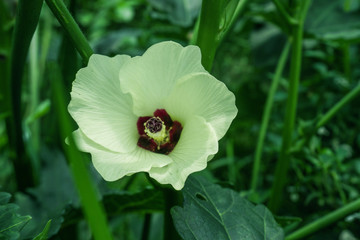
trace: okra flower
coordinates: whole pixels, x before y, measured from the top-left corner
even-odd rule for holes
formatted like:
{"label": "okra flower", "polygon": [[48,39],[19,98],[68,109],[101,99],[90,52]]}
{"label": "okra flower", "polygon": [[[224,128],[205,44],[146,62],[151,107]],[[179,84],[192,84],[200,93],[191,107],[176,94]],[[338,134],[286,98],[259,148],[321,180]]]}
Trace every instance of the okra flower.
{"label": "okra flower", "polygon": [[151,46],[142,56],[132,57],[125,55],[118,55],[112,58],[95,54],[91,56],[87,67],[80,69],[73,84],[70,103],[68,109],[71,115],[77,123],[80,128],[73,132],[78,149],[91,153],[93,165],[106,181],[113,181],[138,172],[148,172],[150,176],[162,184],[170,184],[177,190],[183,188],[186,179],[190,174],[204,169],[208,161],[218,152],[218,140],[223,137],[237,113],[237,109],[235,105],[235,97],[224,84],[205,71],[201,64],[201,56],[199,48],[195,46],[183,47],[175,42],[164,42]]}

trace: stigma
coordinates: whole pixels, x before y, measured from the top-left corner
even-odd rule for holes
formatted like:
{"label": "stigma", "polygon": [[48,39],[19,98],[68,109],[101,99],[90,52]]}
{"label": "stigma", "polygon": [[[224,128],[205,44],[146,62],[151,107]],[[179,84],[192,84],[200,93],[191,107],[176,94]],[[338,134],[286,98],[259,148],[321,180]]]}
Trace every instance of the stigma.
{"label": "stigma", "polygon": [[142,148],[157,153],[165,154],[169,154],[175,147],[180,138],[182,127],[181,123],[177,121],[173,121],[165,109],[157,109],[152,116],[139,117],[137,122],[137,126],[139,137],[137,145]]}
{"label": "stigma", "polygon": [[161,145],[169,141],[169,133],[166,129],[166,127],[163,121],[158,117],[153,117],[149,119],[144,123],[145,130],[144,128],[144,131],[148,137],[152,138],[157,144],[159,149]]}

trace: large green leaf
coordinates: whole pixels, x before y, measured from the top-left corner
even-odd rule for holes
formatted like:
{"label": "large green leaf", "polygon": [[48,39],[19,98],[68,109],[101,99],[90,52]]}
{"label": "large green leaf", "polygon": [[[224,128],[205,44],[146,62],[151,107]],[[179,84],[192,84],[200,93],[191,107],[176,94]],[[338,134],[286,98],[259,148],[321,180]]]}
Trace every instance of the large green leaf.
{"label": "large green leaf", "polygon": [[74,187],[69,170],[63,155],[61,152],[43,147],[42,149],[41,156],[43,165],[40,177],[40,184],[35,188],[31,188],[27,189],[27,193],[22,193],[18,192],[15,196],[16,202],[20,207],[19,213],[32,216],[32,220],[26,225],[21,233],[21,237],[25,239],[30,239],[42,232],[49,219],[53,219],[48,231],[48,237],[51,237],[58,232],[63,221],[62,214],[64,209],[69,203],[69,202],[75,205],[79,205],[75,188]]}
{"label": "large green leaf", "polygon": [[306,20],[304,28],[307,32],[312,34],[320,38],[327,39],[337,40],[356,41],[360,41],[360,16],[359,9],[352,9],[352,11],[345,11],[341,1],[315,0],[310,7]]}
{"label": "large green leaf", "polygon": [[8,203],[10,199],[11,195],[7,193],[3,192],[0,192],[0,240],[7,240],[18,239],[20,235],[20,232],[24,226],[31,218],[30,216],[22,216],[17,213],[18,209],[19,209],[18,205],[12,203]]}
{"label": "large green leaf", "polygon": [[149,0],[149,3],[156,9],[165,14],[165,17],[168,18],[171,23],[185,27],[190,26],[195,18],[199,12],[201,5],[201,0]]}
{"label": "large green leaf", "polygon": [[192,176],[188,179],[184,188],[182,191],[184,196],[184,207],[182,208],[177,206],[172,209],[172,214],[176,228],[183,239],[188,240],[228,239],[235,240],[239,239],[244,240],[269,239],[276,240],[284,238],[283,230],[278,226],[269,210],[263,205],[254,205],[245,199],[239,196],[239,193],[229,189],[222,188],[205,180],[204,178]]}
{"label": "large green leaf", "polygon": [[44,240],[48,239],[48,234],[51,224],[51,220],[49,220],[41,233],[36,236],[33,240]]}

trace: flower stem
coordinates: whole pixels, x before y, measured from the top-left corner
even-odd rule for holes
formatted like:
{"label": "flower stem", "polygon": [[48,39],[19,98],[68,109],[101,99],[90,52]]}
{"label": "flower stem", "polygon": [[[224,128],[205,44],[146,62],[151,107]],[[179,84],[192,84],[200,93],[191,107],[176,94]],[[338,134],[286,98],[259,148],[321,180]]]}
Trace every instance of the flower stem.
{"label": "flower stem", "polygon": [[302,59],[302,50],[303,28],[305,17],[311,0],[300,1],[300,6],[298,10],[298,17],[299,25],[295,25],[293,28],[292,39],[293,40],[292,47],[292,51],[290,71],[289,87],[288,96],[282,141],[282,145],[278,162],[277,163],[275,173],[275,178],[273,184],[268,206],[273,212],[277,211],[281,203],[282,197],[290,161],[289,151],[292,141],[292,134],[295,121],[297,104],[298,94],[298,88],[300,76]]}
{"label": "flower stem", "polygon": [[272,0],[278,10],[285,20],[291,25],[297,25],[298,23],[298,21],[289,15],[288,11],[285,8],[282,3],[278,0]]}
{"label": "flower stem", "polygon": [[[95,240],[111,240],[112,238],[107,222],[106,216],[102,204],[98,201],[97,194],[83,160],[81,153],[77,151],[74,140],[72,136],[72,126],[66,108],[64,96],[64,91],[62,83],[62,79],[60,71],[58,67],[53,64],[50,65],[53,78],[51,83],[55,106],[58,116],[60,127],[60,134],[67,159],[69,160],[69,164],[78,192],[81,201],[83,212],[93,234]],[[64,140],[67,136],[70,146],[66,145]]]}
{"label": "flower stem", "polygon": [[228,181],[236,186],[237,186],[237,180],[236,175],[237,177],[237,171],[235,167],[234,147],[234,144],[233,139],[231,139],[227,141],[226,148],[226,156],[228,159]]}
{"label": "flower stem", "polygon": [[350,44],[348,43],[343,43],[342,47],[343,59],[343,68],[344,74],[348,82],[350,82],[352,81],[351,66],[350,49]]}
{"label": "flower stem", "polygon": [[332,107],[329,111],[325,113],[317,123],[316,128],[318,128],[326,124],[340,109],[348,103],[356,96],[360,93],[360,82],[354,89],[347,94]]}
{"label": "flower stem", "polygon": [[[33,37],[30,45],[29,54],[29,71],[30,93],[29,106],[30,114],[33,114],[38,106],[40,101],[40,85],[42,78],[43,74],[39,73],[41,72],[39,67],[40,63],[38,55],[39,49],[38,51],[39,41],[39,29],[37,28],[33,35]],[[29,152],[33,159],[32,163],[33,169],[35,175],[39,175],[40,165],[39,155],[40,143],[40,122],[35,120],[28,124],[31,131],[31,140],[29,143],[31,150],[34,153]]]}
{"label": "flower stem", "polygon": [[[231,18],[229,22],[225,24],[227,25],[225,27],[220,33],[218,38],[220,44],[226,36],[229,31],[232,27],[235,22],[235,21],[247,5],[249,1],[250,0],[239,0],[236,6],[235,10],[231,16],[230,16]],[[226,20],[226,17],[225,18]]]}
{"label": "flower stem", "polygon": [[182,197],[181,192],[179,192],[169,188],[162,188],[164,196],[165,203],[164,222],[164,240],[170,239],[173,240],[181,240],[181,238],[177,232],[175,228],[173,220],[170,211],[173,206],[182,204]]}
{"label": "flower stem", "polygon": [[75,47],[80,54],[85,64],[87,63],[90,57],[94,53],[85,37],[77,24],[66,7],[62,0],[46,0],[47,4],[53,13],[67,33],[73,42]]}
{"label": "flower stem", "polygon": [[[235,8],[236,9],[229,9],[231,13],[230,16],[224,16],[224,14],[228,14],[226,12],[222,14],[222,18],[226,20],[230,17],[230,21],[226,22],[225,21],[225,25],[218,34],[217,39],[218,44],[220,44],[223,40],[233,25],[235,21],[243,10],[249,1],[250,0],[238,0],[237,4]],[[200,17],[199,17],[195,25],[193,35],[190,41],[190,44],[195,44],[197,43],[198,33],[199,29]],[[221,19],[218,23],[220,24]]]}
{"label": "flower stem", "polygon": [[151,221],[151,215],[150,213],[146,213],[144,217],[144,222],[142,231],[141,240],[148,240],[149,238],[150,227]]}
{"label": "flower stem", "polygon": [[224,5],[224,0],[203,0],[201,9],[199,26],[196,39],[196,44],[200,47],[202,55],[202,64],[206,70],[210,72],[212,67],[213,62],[216,50],[218,46],[218,36],[221,17],[222,10]]}
{"label": "flower stem", "polygon": [[289,240],[301,239],[321,229],[322,228],[327,226],[339,220],[352,213],[360,210],[360,199],[357,200],[346,205],[334,211],[315,221],[297,230],[289,235],[284,239]]}
{"label": "flower stem", "polygon": [[11,53],[10,59],[11,65],[10,73],[5,81],[6,102],[10,115],[6,123],[9,140],[10,149],[11,149],[14,167],[16,175],[16,179],[19,191],[23,191],[27,188],[35,185],[37,180],[33,170],[33,166],[27,153],[23,137],[21,99],[22,79],[26,60],[31,40],[37,26],[42,6],[43,0],[37,0],[31,1],[25,0],[19,0],[13,37]]}
{"label": "flower stem", "polygon": [[253,167],[252,173],[251,186],[251,191],[253,194],[256,190],[260,168],[262,151],[263,151],[263,147],[265,136],[267,129],[271,113],[272,107],[274,100],[275,93],[277,89],[283,70],[285,66],[289,51],[290,47],[290,41],[287,42],[282,52],[278,63],[276,68],[274,77],[269,91],[264,110],[259,135],[257,142]]}
{"label": "flower stem", "polygon": [[352,0],[345,0],[343,4],[343,8],[345,12],[346,12],[350,11]]}
{"label": "flower stem", "polygon": [[[11,29],[4,26],[9,25],[12,19],[5,1],[0,1],[0,22],[2,23],[2,27],[0,27],[0,75],[2,79],[2,86],[0,89],[0,119],[8,118],[11,114],[11,110],[10,79],[10,64],[11,42]],[[9,134],[11,128],[7,129]],[[7,121],[7,123],[11,121]],[[10,144],[10,148],[12,147]]]}

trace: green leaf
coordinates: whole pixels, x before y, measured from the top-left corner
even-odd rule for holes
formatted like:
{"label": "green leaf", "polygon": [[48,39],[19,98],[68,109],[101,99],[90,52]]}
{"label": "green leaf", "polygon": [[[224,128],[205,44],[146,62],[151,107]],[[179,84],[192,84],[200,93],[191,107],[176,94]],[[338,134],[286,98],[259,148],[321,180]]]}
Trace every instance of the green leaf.
{"label": "green leaf", "polygon": [[10,198],[11,198],[11,194],[5,192],[1,192],[0,195],[0,205],[4,205],[9,202]]}
{"label": "green leaf", "polygon": [[43,231],[32,240],[46,240],[48,238],[48,234],[51,224],[51,220],[49,220],[46,225]]}
{"label": "green leaf", "polygon": [[207,182],[203,177],[189,177],[183,190],[184,200],[184,207],[182,208],[177,206],[173,208],[171,212],[174,220],[175,226],[182,238],[186,240],[228,239],[235,240],[239,239],[243,240],[264,239],[269,239],[276,240],[284,238],[283,230],[278,226],[269,210],[263,205],[254,205],[245,199],[239,196],[239,193],[229,189],[221,188],[220,186]]}
{"label": "green leaf", "polygon": [[8,203],[10,199],[11,195],[7,193],[3,192],[0,192],[0,240],[7,240],[18,239],[20,235],[20,232],[25,225],[31,218],[31,216],[20,216],[17,212],[18,208],[19,209],[18,205],[12,203]]}
{"label": "green leaf", "polygon": [[185,27],[190,26],[195,18],[199,12],[201,5],[201,0],[149,0],[149,2],[153,7],[161,12],[165,13],[165,17],[168,18],[171,23]]}
{"label": "green leaf", "polygon": [[27,125],[32,123],[49,113],[51,105],[51,101],[48,99],[46,99],[39,104],[34,111],[35,112],[30,113],[30,114],[26,120]]}
{"label": "green leaf", "polygon": [[64,220],[62,216],[64,208],[71,202],[75,205],[79,204],[79,202],[67,164],[62,153],[57,150],[50,149],[43,146],[41,152],[41,161],[43,164],[40,179],[40,184],[35,188],[31,188],[27,189],[27,194],[18,192],[15,196],[16,202],[20,207],[20,214],[32,216],[32,221],[27,224],[22,231],[21,238],[31,239],[42,231],[44,227],[51,218],[52,221],[48,231],[48,237],[51,237],[55,234],[57,234]]}
{"label": "green leaf", "polygon": [[360,14],[356,11],[350,12],[346,12],[340,1],[317,0],[312,2],[312,6],[311,4],[304,27],[305,31],[310,33],[320,38],[327,39],[335,40],[354,41],[360,41]]}

